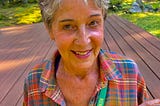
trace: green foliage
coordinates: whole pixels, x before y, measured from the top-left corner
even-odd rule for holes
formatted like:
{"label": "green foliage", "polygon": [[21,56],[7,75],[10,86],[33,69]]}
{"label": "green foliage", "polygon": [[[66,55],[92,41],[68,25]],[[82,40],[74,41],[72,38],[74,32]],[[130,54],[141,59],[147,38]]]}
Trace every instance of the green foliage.
{"label": "green foliage", "polygon": [[9,17],[4,16],[6,15],[0,14],[0,20],[5,20]]}
{"label": "green foliage", "polygon": [[110,0],[110,4],[113,5],[117,5],[122,3],[122,0]]}
{"label": "green foliage", "polygon": [[37,0],[0,0],[0,6],[11,6],[11,7],[16,5],[17,7],[17,4],[22,4],[33,3],[37,3],[39,1]]}
{"label": "green foliage", "polygon": [[[160,17],[159,19],[160,15],[160,11],[158,12],[150,12],[134,13],[130,13],[129,10],[131,8],[132,4],[135,0],[123,0],[122,5],[121,3],[122,8],[120,9],[117,10],[119,11],[113,11],[111,10],[109,11],[111,15],[112,14],[115,13],[124,18],[125,18],[131,22],[142,28],[147,31],[156,36],[159,38],[160,38]],[[154,11],[157,7],[158,8],[160,9],[160,0],[156,0],[155,2],[151,1],[153,2],[147,2],[148,1],[146,0],[146,2],[144,2],[145,5],[151,5]]]}
{"label": "green foliage", "polygon": [[17,24],[29,24],[39,22],[41,21],[41,17],[39,8],[37,6],[33,5],[32,7],[28,6],[27,5],[26,9],[20,7],[15,9],[16,12],[17,10],[17,12],[14,16],[17,20]]}
{"label": "green foliage", "polygon": [[28,0],[29,3],[37,3],[39,1],[37,0]]}
{"label": "green foliage", "polygon": [[149,5],[153,5],[151,6],[155,9],[156,8],[160,8],[160,1],[156,1],[158,2],[147,2],[144,4]]}
{"label": "green foliage", "polygon": [[132,3],[136,0],[123,0],[123,3]]}
{"label": "green foliage", "polygon": [[122,0],[110,0],[109,6],[109,10],[113,11],[117,11],[121,9],[122,7],[121,6]]}
{"label": "green foliage", "polygon": [[40,11],[38,5],[39,4],[33,4],[29,3],[31,4],[18,4],[12,7],[8,7],[0,8],[0,27],[11,26],[22,24],[30,24],[40,22],[42,21]]}

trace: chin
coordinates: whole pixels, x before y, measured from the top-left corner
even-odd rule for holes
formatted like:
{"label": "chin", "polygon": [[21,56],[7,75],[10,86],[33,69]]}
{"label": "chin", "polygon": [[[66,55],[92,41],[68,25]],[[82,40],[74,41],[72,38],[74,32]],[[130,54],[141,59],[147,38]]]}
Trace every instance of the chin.
{"label": "chin", "polygon": [[89,61],[81,62],[76,62],[72,63],[72,67],[73,65],[74,67],[83,69],[92,68],[95,63],[95,61],[93,60],[87,60]]}

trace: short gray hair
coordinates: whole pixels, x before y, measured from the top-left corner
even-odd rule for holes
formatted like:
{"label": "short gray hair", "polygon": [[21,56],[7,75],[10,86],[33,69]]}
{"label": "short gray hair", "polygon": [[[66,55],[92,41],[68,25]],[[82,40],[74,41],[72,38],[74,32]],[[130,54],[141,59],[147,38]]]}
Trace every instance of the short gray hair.
{"label": "short gray hair", "polygon": [[[39,5],[41,10],[42,18],[44,22],[48,28],[50,30],[52,27],[52,21],[53,23],[55,13],[59,7],[62,0],[39,0]],[[94,0],[95,4],[99,7],[102,8],[104,15],[104,19],[106,18],[106,14],[108,7],[109,0]],[[84,0],[84,1],[87,5],[88,1],[88,0]]]}

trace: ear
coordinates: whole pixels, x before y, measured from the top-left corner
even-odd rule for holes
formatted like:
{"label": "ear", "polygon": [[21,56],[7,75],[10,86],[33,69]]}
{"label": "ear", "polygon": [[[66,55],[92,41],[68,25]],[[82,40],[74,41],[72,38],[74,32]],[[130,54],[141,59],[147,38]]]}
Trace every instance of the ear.
{"label": "ear", "polygon": [[44,24],[46,29],[49,34],[51,39],[54,40],[54,36],[52,30],[50,29],[49,28],[47,24],[45,22]]}

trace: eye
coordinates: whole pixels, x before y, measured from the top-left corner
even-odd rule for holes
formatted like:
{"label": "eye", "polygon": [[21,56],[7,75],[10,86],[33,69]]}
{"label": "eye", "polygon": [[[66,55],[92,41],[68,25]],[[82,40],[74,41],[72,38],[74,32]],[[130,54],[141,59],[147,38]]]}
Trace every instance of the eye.
{"label": "eye", "polygon": [[71,24],[67,24],[63,26],[63,30],[76,30],[76,26],[75,26]]}
{"label": "eye", "polygon": [[99,22],[95,20],[94,20],[89,23],[89,27],[92,27],[93,28],[99,25]]}

